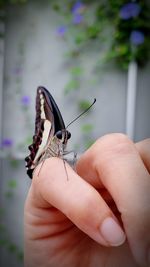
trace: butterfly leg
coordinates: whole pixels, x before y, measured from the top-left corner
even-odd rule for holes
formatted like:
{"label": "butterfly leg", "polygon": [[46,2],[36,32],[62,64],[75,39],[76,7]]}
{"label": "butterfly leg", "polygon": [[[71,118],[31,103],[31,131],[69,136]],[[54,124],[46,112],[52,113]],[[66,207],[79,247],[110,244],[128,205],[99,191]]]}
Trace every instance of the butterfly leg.
{"label": "butterfly leg", "polygon": [[72,166],[75,171],[77,169],[75,168],[76,166],[77,156],[77,152],[74,151],[74,154]]}
{"label": "butterfly leg", "polygon": [[67,180],[68,182],[69,179],[66,166],[66,162],[64,158],[63,159],[64,153],[64,151],[60,148],[58,149],[59,153],[58,151],[58,157],[62,159],[63,161],[65,172],[66,172]]}
{"label": "butterfly leg", "polygon": [[64,166],[67,178],[67,182],[69,179],[68,174],[66,166],[66,161],[63,159]]}
{"label": "butterfly leg", "polygon": [[73,158],[69,158],[65,160],[74,168],[72,169],[75,169],[75,165],[77,160],[77,153],[73,150],[71,151],[65,151],[63,152],[63,156],[65,156],[69,154],[73,153]]}
{"label": "butterfly leg", "polygon": [[48,147],[45,151],[45,152],[41,158],[38,164],[41,163],[42,163],[39,170],[38,175],[38,177],[43,166],[46,159],[52,157],[53,156],[52,153],[54,151],[50,151],[52,150]]}

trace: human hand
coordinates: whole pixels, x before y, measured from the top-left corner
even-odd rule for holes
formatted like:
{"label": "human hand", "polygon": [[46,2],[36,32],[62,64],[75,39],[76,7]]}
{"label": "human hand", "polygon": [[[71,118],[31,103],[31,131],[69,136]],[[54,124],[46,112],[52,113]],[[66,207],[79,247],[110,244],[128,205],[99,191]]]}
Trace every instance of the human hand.
{"label": "human hand", "polygon": [[[148,267],[150,263],[150,158],[150,140],[145,140],[136,144],[132,143],[124,134],[111,134],[103,137],[96,141],[96,143],[81,156],[77,163],[77,172],[76,174],[66,162],[67,176],[62,160],[55,158],[46,159],[38,177],[39,166],[37,167],[27,198],[25,206],[25,216],[24,220],[25,228],[25,267],[33,267],[37,266],[44,267],[118,267]],[[148,250],[149,252],[149,264],[148,261]]]}

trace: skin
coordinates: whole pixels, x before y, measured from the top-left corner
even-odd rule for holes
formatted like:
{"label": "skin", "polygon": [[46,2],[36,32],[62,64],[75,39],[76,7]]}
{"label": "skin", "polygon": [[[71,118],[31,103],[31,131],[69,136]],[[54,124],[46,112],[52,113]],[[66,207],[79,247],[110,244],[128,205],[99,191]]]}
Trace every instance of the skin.
{"label": "skin", "polygon": [[[49,158],[45,162],[38,176],[40,165],[36,169],[26,201],[24,215],[25,263],[25,267],[34,267],[38,266],[47,267],[121,267],[146,267],[150,266],[150,261],[148,264],[148,253],[150,256],[150,146],[150,139],[144,140],[135,144],[126,136],[122,134],[111,134],[98,139],[93,146],[84,153],[78,161],[76,167],[76,172],[66,163],[68,178],[62,160],[57,158]],[[105,239],[102,230],[103,221],[108,218],[114,218],[120,230],[125,237],[120,244],[114,244]]]}

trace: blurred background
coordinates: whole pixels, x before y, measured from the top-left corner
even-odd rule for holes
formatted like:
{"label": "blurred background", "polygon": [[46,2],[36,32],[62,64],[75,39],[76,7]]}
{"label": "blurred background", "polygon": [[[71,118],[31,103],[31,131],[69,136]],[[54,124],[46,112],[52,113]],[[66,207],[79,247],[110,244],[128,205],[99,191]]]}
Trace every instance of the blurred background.
{"label": "blurred background", "polygon": [[0,197],[0,267],[6,266],[19,267],[23,266],[23,214],[24,202],[31,183],[26,174],[24,159],[29,153],[28,145],[32,143],[32,138],[34,131],[36,89],[40,85],[44,86],[50,91],[59,107],[66,125],[91,104],[95,97],[97,102],[87,114],[71,125],[69,131],[73,134],[68,143],[68,150],[75,150],[78,154],[82,153],[98,138],[105,134],[116,132],[126,133],[129,137],[135,141],[150,137],[150,87],[150,74],[149,49],[150,45],[149,24],[149,10],[148,1],[130,1],[120,0],[116,1],[108,0],[96,1],[54,0],[0,0],[0,186],[1,190]]}

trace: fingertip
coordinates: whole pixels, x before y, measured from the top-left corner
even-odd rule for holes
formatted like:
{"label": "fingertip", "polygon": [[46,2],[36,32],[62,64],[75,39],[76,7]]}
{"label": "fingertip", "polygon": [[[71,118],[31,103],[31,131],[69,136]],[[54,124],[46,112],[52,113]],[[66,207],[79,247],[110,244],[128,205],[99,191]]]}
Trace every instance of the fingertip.
{"label": "fingertip", "polygon": [[103,237],[107,243],[111,246],[119,246],[123,244],[125,242],[126,238],[125,234],[122,229],[116,221],[112,217],[108,217],[104,219],[104,220],[100,226],[100,232]]}

